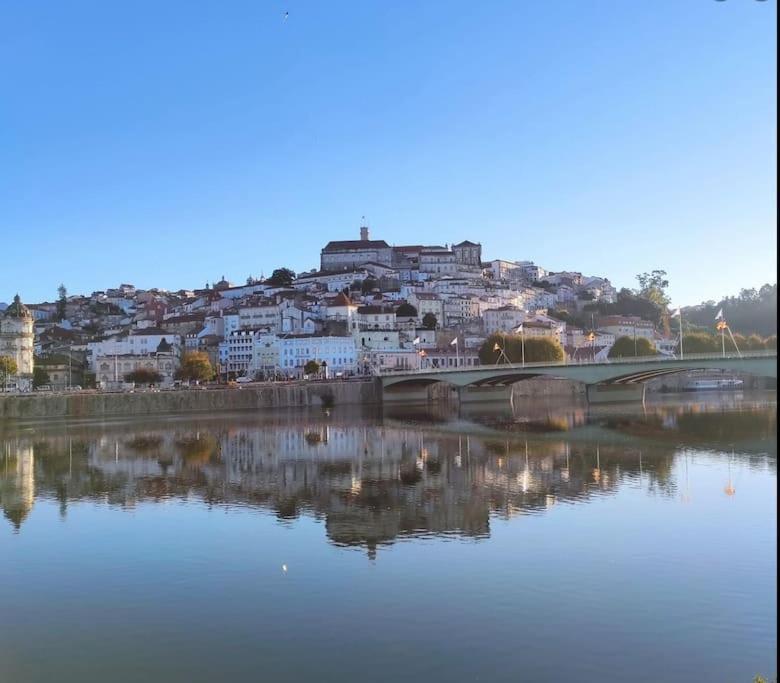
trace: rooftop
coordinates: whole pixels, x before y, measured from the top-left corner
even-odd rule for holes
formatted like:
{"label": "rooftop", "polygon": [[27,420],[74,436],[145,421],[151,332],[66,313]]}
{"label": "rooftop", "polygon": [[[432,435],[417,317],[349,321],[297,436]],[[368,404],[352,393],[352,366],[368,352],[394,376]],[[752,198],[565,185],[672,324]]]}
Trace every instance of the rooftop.
{"label": "rooftop", "polygon": [[349,250],[384,249],[388,249],[391,247],[383,240],[345,240],[343,241],[331,241],[321,250],[325,253]]}

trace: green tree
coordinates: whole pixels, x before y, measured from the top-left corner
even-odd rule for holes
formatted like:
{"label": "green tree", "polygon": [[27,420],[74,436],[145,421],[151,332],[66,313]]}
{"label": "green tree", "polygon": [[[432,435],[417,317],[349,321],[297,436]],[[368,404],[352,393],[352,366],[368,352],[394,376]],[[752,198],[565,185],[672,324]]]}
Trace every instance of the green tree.
{"label": "green tree", "polygon": [[777,346],[776,344],[777,340],[777,335],[770,335],[765,341],[765,349],[776,350]]}
{"label": "green tree", "polygon": [[564,351],[559,342],[552,338],[546,337],[522,338],[522,336],[513,334],[507,335],[495,333],[489,336],[480,348],[478,353],[481,365],[492,365],[500,362],[521,363],[523,359],[528,363],[535,362],[559,362],[564,360]]}
{"label": "green tree", "polygon": [[162,381],[162,375],[153,368],[139,367],[123,375],[125,380],[125,381],[143,385],[156,384]]}
{"label": "green tree", "polygon": [[320,365],[317,361],[312,359],[306,362],[304,366],[304,373],[308,375],[317,375],[320,370]]}
{"label": "green tree", "polygon": [[295,273],[291,269],[285,268],[274,269],[271,276],[266,281],[267,284],[273,287],[290,287],[295,277]]}
{"label": "green tree", "polygon": [[67,313],[66,311],[67,307],[67,291],[63,283],[58,288],[58,297],[56,313],[59,321],[65,320]]}
{"label": "green tree", "polygon": [[418,313],[417,309],[412,305],[407,302],[405,302],[400,305],[396,311],[396,317],[417,317]]}
{"label": "green tree", "polygon": [[18,369],[16,361],[11,356],[4,355],[0,357],[0,381],[4,382],[8,377],[16,374]]}
{"label": "green tree", "polygon": [[646,337],[639,337],[623,336],[618,338],[609,351],[608,356],[610,358],[644,357],[656,355],[656,350],[653,344]]}
{"label": "green tree", "polygon": [[720,349],[720,342],[716,336],[705,332],[695,332],[691,333],[685,333],[683,341],[683,349],[685,353],[709,353]]}
{"label": "green tree", "polygon": [[663,270],[653,270],[652,272],[638,274],[636,278],[639,284],[637,295],[651,302],[664,309],[668,306],[670,300],[666,293],[669,283],[666,277],[667,273]]}
{"label": "green tree", "polygon": [[765,340],[756,334],[751,334],[745,341],[744,347],[740,345],[740,350],[762,350],[766,348]]}
{"label": "green tree", "polygon": [[371,277],[367,277],[362,281],[361,286],[361,294],[366,295],[374,291],[378,287],[378,283],[376,278]]}
{"label": "green tree", "polygon": [[422,322],[423,327],[430,330],[434,330],[437,328],[438,322],[435,314],[429,312],[423,315]]}
{"label": "green tree", "polygon": [[48,373],[43,366],[35,365],[33,371],[33,387],[36,388],[40,386],[50,384],[50,377]]}
{"label": "green tree", "polygon": [[214,376],[214,370],[207,353],[202,351],[190,351],[182,354],[180,366],[176,372],[176,378],[187,381],[194,381],[198,382],[211,380]]}

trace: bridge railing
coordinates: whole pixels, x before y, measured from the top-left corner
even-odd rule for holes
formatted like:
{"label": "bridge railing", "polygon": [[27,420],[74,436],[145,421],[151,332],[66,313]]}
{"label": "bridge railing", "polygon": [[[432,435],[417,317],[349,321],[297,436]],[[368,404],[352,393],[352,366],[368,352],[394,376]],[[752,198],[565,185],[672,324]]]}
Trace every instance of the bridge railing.
{"label": "bridge railing", "polygon": [[625,357],[604,360],[558,361],[529,362],[525,363],[506,363],[487,365],[388,370],[377,373],[377,376],[427,374],[478,371],[482,369],[489,369],[524,370],[538,368],[625,364],[652,363],[687,364],[691,361],[706,360],[765,358],[777,358],[777,350],[758,350],[741,352],[685,354],[684,358],[664,356],[647,356]]}

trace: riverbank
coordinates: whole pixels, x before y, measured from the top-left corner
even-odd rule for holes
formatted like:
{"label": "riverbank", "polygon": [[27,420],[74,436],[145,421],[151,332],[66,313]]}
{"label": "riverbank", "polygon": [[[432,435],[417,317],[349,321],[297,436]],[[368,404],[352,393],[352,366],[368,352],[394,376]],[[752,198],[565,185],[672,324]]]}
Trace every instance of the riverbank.
{"label": "riverbank", "polygon": [[374,380],[282,384],[278,383],[253,385],[236,388],[127,393],[78,392],[66,394],[37,394],[0,396],[0,419],[17,420],[39,420],[63,418],[94,418],[118,416],[139,416],[165,414],[254,410],[266,410],[282,408],[328,407],[338,405],[361,405],[381,403],[381,390]]}

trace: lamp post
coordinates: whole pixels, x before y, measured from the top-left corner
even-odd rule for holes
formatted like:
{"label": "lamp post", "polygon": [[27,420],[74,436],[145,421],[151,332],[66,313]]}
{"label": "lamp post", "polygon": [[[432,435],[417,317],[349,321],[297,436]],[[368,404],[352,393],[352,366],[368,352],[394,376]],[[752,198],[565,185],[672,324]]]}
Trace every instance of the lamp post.
{"label": "lamp post", "polygon": [[721,332],[722,348],[722,357],[725,358],[725,331],[727,327],[725,320],[720,319],[716,326],[716,328]]}

